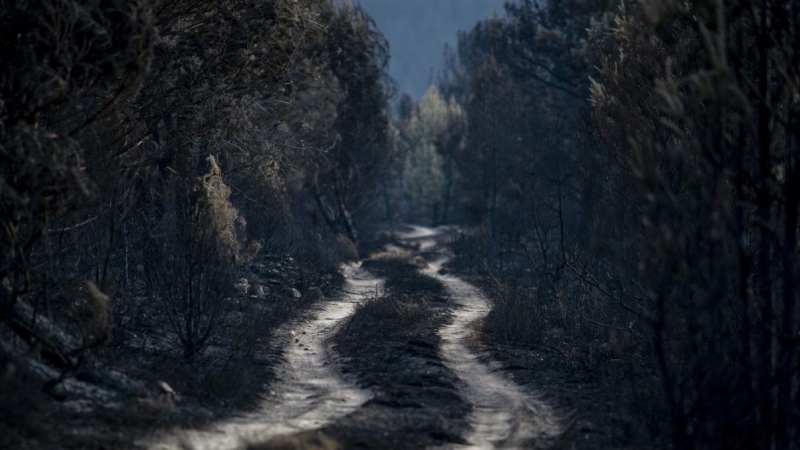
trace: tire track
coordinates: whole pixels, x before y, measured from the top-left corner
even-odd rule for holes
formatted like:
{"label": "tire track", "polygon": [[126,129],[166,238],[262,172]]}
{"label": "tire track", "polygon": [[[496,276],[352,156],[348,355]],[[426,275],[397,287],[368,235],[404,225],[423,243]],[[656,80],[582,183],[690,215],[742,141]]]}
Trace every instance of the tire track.
{"label": "tire track", "polygon": [[293,324],[280,334],[292,336],[285,350],[286,361],[281,366],[277,382],[271,389],[273,394],[258,411],[225,421],[200,431],[182,431],[171,435],[160,442],[145,446],[152,449],[189,449],[196,450],[237,449],[253,443],[263,442],[278,436],[319,429],[354,411],[371,398],[371,394],[345,379],[338,373],[328,341],[342,322],[353,313],[355,305],[380,288],[383,282],[362,269],[359,265],[345,267],[345,283],[341,298],[319,302],[313,311],[314,318],[305,322]]}
{"label": "tire track", "polygon": [[[439,271],[448,258],[441,258],[421,272],[445,284],[454,304],[452,322],[440,330],[441,343],[439,351],[442,360],[463,382],[462,394],[464,399],[470,403],[473,409],[468,418],[470,430],[465,437],[467,445],[448,445],[446,449],[495,449],[548,448],[555,444],[562,432],[562,422],[548,404],[532,396],[502,373],[499,365],[475,351],[475,345],[469,344],[476,339],[473,327],[485,318],[491,310],[491,304],[479,289],[453,275],[441,275]],[[409,233],[398,233],[399,237],[407,242],[418,243],[420,250],[425,251],[433,247],[446,236],[447,229],[434,229],[412,226]]]}
{"label": "tire track", "polygon": [[453,446],[449,448],[469,448],[480,449],[549,448],[561,434],[561,424],[553,409],[544,402],[532,397],[519,386],[500,372],[498,364],[486,363],[468,342],[476,337],[472,326],[486,317],[491,309],[489,302],[477,288],[454,276],[440,275],[438,271],[446,260],[439,260],[423,272],[442,282],[447,288],[457,306],[453,312],[453,321],[439,332],[442,339],[440,353],[445,364],[454,371],[465,384],[464,398],[473,405],[473,412],[467,417],[472,431],[464,438],[469,444],[465,446]]}

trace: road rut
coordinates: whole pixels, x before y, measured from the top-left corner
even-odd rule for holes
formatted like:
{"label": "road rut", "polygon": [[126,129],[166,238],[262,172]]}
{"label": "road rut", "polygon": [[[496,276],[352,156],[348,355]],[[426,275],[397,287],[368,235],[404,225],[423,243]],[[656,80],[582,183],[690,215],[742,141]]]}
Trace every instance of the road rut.
{"label": "road rut", "polygon": [[273,394],[258,411],[228,420],[198,431],[184,431],[173,433],[159,442],[145,446],[152,449],[176,449],[209,450],[242,448],[248,444],[262,442],[278,436],[319,429],[354,411],[371,398],[370,392],[359,388],[352,382],[342,377],[337,370],[328,341],[342,322],[353,313],[354,306],[381,289],[383,282],[356,265],[345,267],[345,284],[340,298],[320,302],[316,307],[313,319],[292,326],[281,332],[292,337],[285,351],[286,361],[279,370],[278,380],[271,390]]}
{"label": "road rut", "polygon": [[432,264],[423,272],[443,283],[450,293],[455,304],[452,322],[440,330],[442,341],[440,352],[442,360],[464,382],[463,397],[474,407],[468,418],[470,430],[465,439],[469,444],[448,447],[455,448],[486,449],[549,448],[561,434],[561,422],[548,404],[533,397],[499,371],[499,365],[490,361],[475,350],[475,345],[469,345],[475,334],[473,326],[483,319],[491,309],[490,304],[480,290],[457,277],[438,273],[444,259]]}
{"label": "road rut", "polygon": [[[472,405],[472,411],[468,417],[469,431],[465,437],[466,445],[448,445],[447,449],[489,449],[550,448],[562,433],[563,421],[558,418],[552,407],[524,390],[501,372],[499,364],[477,351],[475,328],[491,311],[491,304],[481,291],[458,277],[439,273],[447,258],[443,257],[429,264],[422,272],[444,284],[451,296],[453,321],[440,330],[441,343],[439,353],[444,364],[454,372],[463,383],[460,395]],[[397,234],[404,242],[417,244],[420,251],[430,250],[439,242],[443,241],[452,230],[446,228],[434,229],[412,225],[409,232]]]}

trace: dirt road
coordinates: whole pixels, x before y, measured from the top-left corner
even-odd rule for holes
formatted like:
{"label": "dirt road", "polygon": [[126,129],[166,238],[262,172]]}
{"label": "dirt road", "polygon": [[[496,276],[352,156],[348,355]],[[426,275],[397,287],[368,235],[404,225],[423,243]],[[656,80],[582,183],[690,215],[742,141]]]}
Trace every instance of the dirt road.
{"label": "dirt road", "polygon": [[[354,306],[382,289],[382,282],[358,266],[346,266],[346,282],[343,295],[338,299],[319,302],[313,318],[284,329],[286,361],[275,384],[260,410],[200,431],[175,432],[147,447],[155,449],[189,448],[194,449],[231,449],[243,447],[250,443],[261,443],[276,437],[340,426],[341,420],[351,422],[367,409],[360,408],[373,396],[369,391],[357,387],[354,382],[341,374],[337,354],[330,346],[330,340],[339,325],[353,313]],[[550,406],[513,382],[481,348],[475,334],[476,327],[491,310],[491,302],[476,288],[458,277],[440,274],[441,267],[447,260],[447,256],[440,256],[421,272],[440,282],[450,295],[448,306],[452,319],[439,329],[440,344],[436,350],[439,359],[458,379],[456,395],[468,403],[471,412],[465,417],[467,423],[457,429],[466,430],[457,443],[447,444],[446,449],[494,449],[549,448],[562,433],[562,423]],[[410,226],[395,234],[406,248],[416,247],[418,252],[429,252],[453,230]]]}

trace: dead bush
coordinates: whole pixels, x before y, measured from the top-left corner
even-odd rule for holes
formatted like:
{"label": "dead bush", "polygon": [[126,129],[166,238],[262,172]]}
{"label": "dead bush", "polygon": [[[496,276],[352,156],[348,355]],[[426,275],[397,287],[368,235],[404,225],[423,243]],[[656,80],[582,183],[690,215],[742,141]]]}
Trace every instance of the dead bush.
{"label": "dead bush", "polygon": [[150,260],[146,271],[151,294],[160,306],[160,311],[169,327],[182,347],[184,359],[190,361],[207,347],[228,310],[226,300],[233,288],[232,259],[221,249],[218,231],[211,220],[214,215],[201,191],[193,190],[188,196],[185,191],[176,193],[176,215],[162,223],[165,233],[149,244]]}
{"label": "dead bush", "polygon": [[482,229],[472,233],[459,233],[450,241],[449,246],[454,253],[454,257],[448,265],[457,271],[472,272],[481,267],[481,264],[484,259],[486,243],[486,233]]}
{"label": "dead bush", "polygon": [[545,313],[537,297],[528,291],[503,284],[499,284],[493,289],[491,297],[494,306],[485,319],[484,330],[488,333],[499,339],[522,343],[533,346],[541,345],[544,339],[546,328]]}
{"label": "dead bush", "polygon": [[337,259],[342,262],[354,262],[359,260],[359,256],[358,251],[354,243],[344,235],[338,234],[333,244],[333,252]]}
{"label": "dead bush", "polygon": [[274,373],[272,367],[279,350],[266,344],[272,339],[274,329],[296,315],[299,310],[295,302],[288,300],[283,302],[265,304],[258,301],[248,301],[238,307],[236,311],[226,315],[220,322],[213,342],[204,353],[198,355],[189,364],[168,354],[152,363],[153,376],[165,381],[181,395],[201,400],[204,404],[223,407],[254,408],[260,400],[256,393],[261,392]]}
{"label": "dead bush", "polygon": [[262,390],[266,380],[265,368],[269,366],[269,357],[267,343],[272,338],[272,331],[295,314],[297,310],[286,303],[273,308],[263,308],[257,304],[250,304],[241,314],[229,317],[225,325],[226,331],[224,340],[219,343],[220,351],[209,355],[207,363],[203,364],[203,376],[197,379],[193,390],[203,396],[213,404],[232,405],[243,407],[253,407],[259,398],[252,393]]}
{"label": "dead bush", "polygon": [[341,262],[335,254],[330,245],[320,234],[314,233],[312,228],[298,227],[291,243],[287,247],[287,253],[294,255],[294,259],[298,270],[298,277],[295,281],[294,287],[302,293],[313,287],[318,287],[325,293],[341,285],[343,281],[343,276],[339,270]]}
{"label": "dead bush", "polygon": [[364,337],[379,334],[383,335],[387,334],[395,336],[402,335],[413,338],[415,329],[431,321],[427,303],[424,299],[414,300],[404,297],[399,297],[392,295],[386,295],[372,298],[358,305],[353,315],[346,326],[344,334],[351,337]]}

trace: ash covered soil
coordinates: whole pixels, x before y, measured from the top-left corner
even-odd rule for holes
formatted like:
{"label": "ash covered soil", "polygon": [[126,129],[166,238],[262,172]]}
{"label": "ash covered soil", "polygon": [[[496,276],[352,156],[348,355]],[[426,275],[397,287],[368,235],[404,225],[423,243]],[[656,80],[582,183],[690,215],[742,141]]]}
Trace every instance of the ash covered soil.
{"label": "ash covered soil", "polygon": [[[67,439],[49,441],[50,448],[245,449],[503,449],[532,448],[577,449],[644,448],[647,417],[632,415],[635,405],[620,403],[620,398],[640,398],[625,390],[624,377],[614,366],[587,368],[576,356],[560,351],[558,345],[546,345],[534,348],[497,339],[483,330],[483,321],[493,304],[480,279],[442,269],[448,258],[446,249],[439,245],[448,238],[448,230],[410,227],[397,233],[393,242],[364,261],[344,268],[345,283],[342,289],[275,320],[258,341],[246,376],[260,378],[237,385],[235,377],[218,380],[228,384],[230,402],[217,392],[214,403],[197,396],[145,404],[82,409],[76,404],[44,416],[39,429],[46,430],[62,420],[76,425]],[[187,391],[177,378],[170,382]]]}
{"label": "ash covered soil", "polygon": [[441,284],[419,273],[418,269],[426,264],[422,259],[409,259],[396,255],[385,255],[362,264],[366,269],[387,280],[385,291],[361,304],[333,340],[343,373],[355,375],[359,385],[372,391],[375,396],[357,411],[323,430],[346,448],[423,448],[448,444],[463,444],[466,430],[466,416],[472,408],[461,396],[458,376],[443,364],[438,352],[442,340],[437,331],[450,320],[450,300]]}

